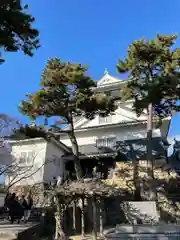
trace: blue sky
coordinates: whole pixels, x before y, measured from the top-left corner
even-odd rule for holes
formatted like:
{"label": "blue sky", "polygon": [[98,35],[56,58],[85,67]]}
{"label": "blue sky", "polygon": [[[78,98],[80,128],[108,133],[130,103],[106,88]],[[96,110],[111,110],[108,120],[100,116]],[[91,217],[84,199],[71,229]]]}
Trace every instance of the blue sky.
{"label": "blue sky", "polygon": [[[0,66],[1,76],[1,92],[0,96],[1,108],[1,112],[6,113],[12,116],[16,117],[22,121],[27,120],[18,113],[17,106],[26,93],[31,93],[39,88],[40,74],[48,58],[57,56],[63,60],[83,63],[89,65],[89,74],[95,79],[99,79],[103,74],[104,68],[107,68],[111,75],[117,75],[115,66],[117,62],[118,57],[124,57],[128,46],[132,41],[141,37],[149,38],[154,37],[156,33],[168,34],[175,33],[180,33],[180,19],[179,14],[180,4],[180,0],[163,1],[165,0],[154,0],[148,1],[138,0],[134,1],[130,0],[123,1],[117,0],[93,0],[89,1],[81,0],[71,0],[67,1],[57,0],[50,1],[42,0],[24,0],[24,3],[28,3],[30,7],[30,11],[36,19],[36,26],[40,32],[41,47],[32,58],[25,56],[21,53],[9,53],[4,55],[6,62]],[[180,134],[180,129],[178,122],[180,117],[175,116],[172,121],[169,135]],[[180,46],[180,41],[178,41],[176,46]]]}

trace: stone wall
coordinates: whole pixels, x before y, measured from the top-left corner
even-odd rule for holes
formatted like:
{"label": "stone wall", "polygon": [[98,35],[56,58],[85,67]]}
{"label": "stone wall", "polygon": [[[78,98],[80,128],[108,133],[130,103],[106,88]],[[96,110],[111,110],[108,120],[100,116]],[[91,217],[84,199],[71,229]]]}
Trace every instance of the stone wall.
{"label": "stone wall", "polygon": [[19,225],[19,224],[15,226],[14,224],[7,225],[3,224],[5,225],[1,225],[0,230],[0,239],[15,240],[39,240],[41,235],[42,235],[42,226],[41,224],[37,224],[29,225],[31,224],[23,225]]}
{"label": "stone wall", "polygon": [[[129,198],[124,199],[120,198],[108,199],[104,201],[104,208],[105,224],[110,225],[114,225],[120,223],[122,223],[126,221],[121,205],[122,201],[132,201],[135,188],[134,179],[133,180],[134,167],[132,163],[117,162],[115,168],[111,170],[108,179],[104,180],[106,184],[111,185],[117,188],[121,189],[126,190],[130,193]],[[155,183],[155,187],[156,185],[158,199],[157,200],[157,209],[159,213],[161,219],[165,221],[180,221],[180,197],[178,197],[178,193],[180,186],[177,174],[167,170],[165,167],[157,167],[154,169]],[[34,203],[40,206],[44,206],[45,200],[47,205],[48,196],[43,195],[45,192],[43,184],[38,186],[29,187],[25,186],[17,186],[10,190],[18,193],[16,194],[25,194],[29,191],[31,191],[34,201]],[[138,169],[138,177],[139,181],[143,184],[143,189],[148,181],[145,161],[144,163],[139,164]],[[90,219],[92,214],[88,213],[87,222]],[[73,214],[70,209],[69,216]],[[91,210],[88,210],[88,212],[92,212],[90,207]]]}
{"label": "stone wall", "polygon": [[[154,176],[155,178],[154,183],[156,187],[157,191],[157,209],[162,220],[169,221],[180,221],[180,195],[178,194],[180,185],[179,177],[175,172],[166,170],[166,166],[162,167],[156,167],[154,170]],[[117,188],[123,189],[129,191],[132,195],[134,194],[135,186],[133,178],[134,168],[133,163],[125,163],[116,163],[116,168],[112,169],[108,179],[105,180],[106,184],[115,186]],[[144,190],[148,182],[146,165],[145,162],[143,164],[139,164],[138,169],[138,180],[142,183],[142,187]],[[113,208],[113,204],[111,203],[109,208]],[[112,221],[113,219],[115,217],[112,217]]]}
{"label": "stone wall", "polygon": [[162,240],[169,239],[179,239],[180,237],[180,226],[178,225],[160,224],[152,226],[151,224],[145,224],[141,225],[134,225],[136,226],[130,225],[121,225],[116,227],[116,229],[112,229],[108,231],[105,234],[105,239],[149,239],[153,240],[158,239],[164,239]]}

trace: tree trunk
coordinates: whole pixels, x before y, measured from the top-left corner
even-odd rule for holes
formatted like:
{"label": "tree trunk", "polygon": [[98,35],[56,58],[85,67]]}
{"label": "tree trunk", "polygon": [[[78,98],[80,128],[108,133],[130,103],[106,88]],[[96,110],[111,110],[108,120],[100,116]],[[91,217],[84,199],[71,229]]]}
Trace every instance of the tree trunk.
{"label": "tree trunk", "polygon": [[134,200],[137,201],[141,201],[142,197],[141,199],[141,190],[139,176],[139,163],[137,159],[133,159],[133,165],[134,163],[133,170],[133,179],[135,188],[134,195]]}
{"label": "tree trunk", "polygon": [[61,216],[57,211],[55,217],[56,223],[55,236],[55,240],[61,240],[65,239],[65,235],[62,228],[61,223],[61,219],[62,221]]}
{"label": "tree trunk", "polygon": [[65,234],[62,228],[62,219],[63,215],[62,210],[59,203],[57,195],[55,198],[56,202],[56,208],[57,210],[55,214],[56,225],[55,232],[55,240],[64,240],[65,238]]}
{"label": "tree trunk", "polygon": [[73,113],[69,113],[68,120],[68,124],[69,128],[68,135],[71,142],[72,147],[72,151],[74,160],[74,165],[77,179],[81,179],[82,177],[82,171],[80,162],[79,157],[79,153],[78,144],[75,136],[74,129],[72,114]]}
{"label": "tree trunk", "polygon": [[139,174],[139,161],[136,156],[135,151],[132,145],[132,144],[129,145],[132,157],[133,171],[133,180],[135,188],[134,195],[134,200],[136,201],[140,201],[141,199],[141,191],[140,187]]}
{"label": "tree trunk", "polygon": [[149,200],[156,200],[156,192],[154,188],[154,161],[152,153],[152,137],[153,125],[152,127],[153,107],[151,102],[148,106],[147,113],[148,114],[147,121],[147,164],[148,182],[149,187],[148,196]]}

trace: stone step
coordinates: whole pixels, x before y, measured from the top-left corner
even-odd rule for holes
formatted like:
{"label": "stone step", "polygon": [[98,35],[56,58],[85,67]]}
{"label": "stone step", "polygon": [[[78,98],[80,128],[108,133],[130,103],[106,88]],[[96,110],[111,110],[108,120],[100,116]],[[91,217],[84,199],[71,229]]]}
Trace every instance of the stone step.
{"label": "stone step", "polygon": [[6,223],[5,221],[0,223],[0,239],[9,240],[23,239],[30,240],[36,239],[35,236],[35,234],[39,235],[40,231],[40,224],[38,223],[32,223],[22,224],[24,223],[16,224],[9,224],[8,220]]}

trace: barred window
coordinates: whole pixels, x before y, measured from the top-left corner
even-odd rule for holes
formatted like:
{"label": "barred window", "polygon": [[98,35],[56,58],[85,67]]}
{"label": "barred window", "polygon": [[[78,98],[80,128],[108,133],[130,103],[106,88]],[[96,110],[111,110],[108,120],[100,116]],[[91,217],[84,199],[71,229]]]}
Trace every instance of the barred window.
{"label": "barred window", "polygon": [[20,153],[19,162],[20,164],[24,164],[27,165],[28,163],[28,165],[32,163],[34,160],[35,156],[35,152],[33,151],[25,151],[27,152],[22,152]]}
{"label": "barred window", "polygon": [[116,143],[116,137],[108,137],[104,138],[101,138],[96,140],[96,144],[97,148],[106,147],[112,148],[115,147]]}
{"label": "barred window", "polygon": [[110,116],[103,117],[99,116],[99,124],[108,124],[112,123],[112,115],[108,115]]}

